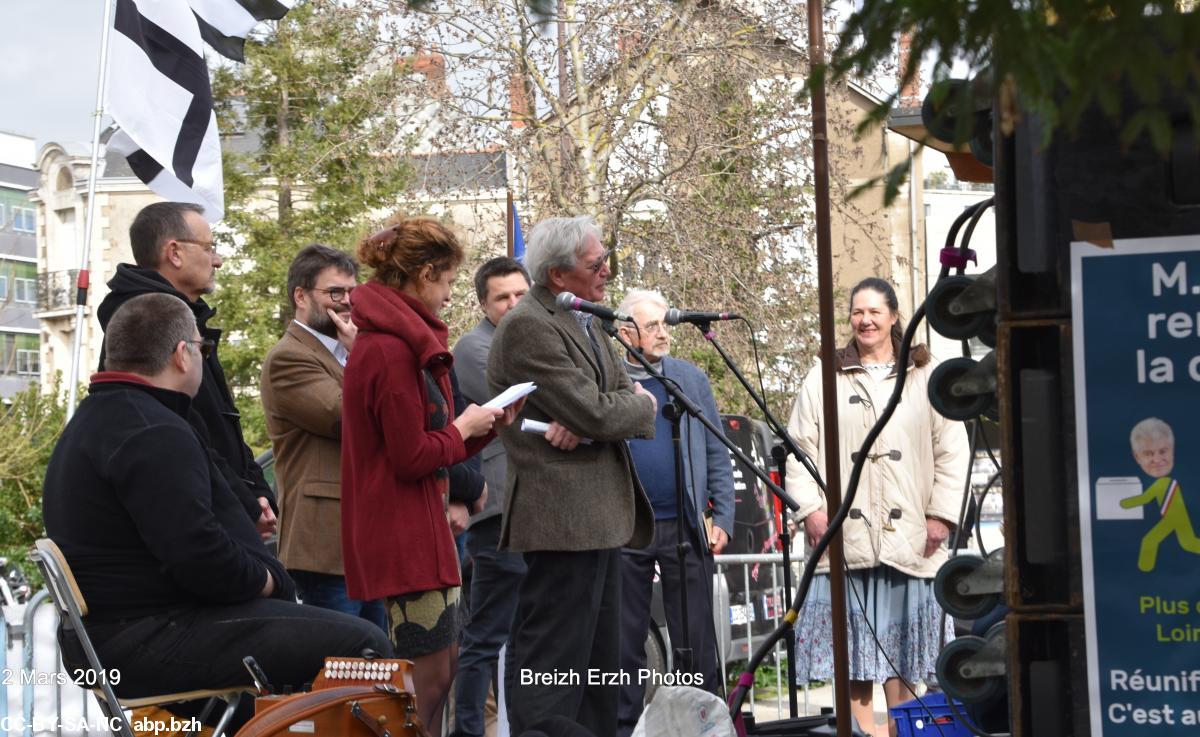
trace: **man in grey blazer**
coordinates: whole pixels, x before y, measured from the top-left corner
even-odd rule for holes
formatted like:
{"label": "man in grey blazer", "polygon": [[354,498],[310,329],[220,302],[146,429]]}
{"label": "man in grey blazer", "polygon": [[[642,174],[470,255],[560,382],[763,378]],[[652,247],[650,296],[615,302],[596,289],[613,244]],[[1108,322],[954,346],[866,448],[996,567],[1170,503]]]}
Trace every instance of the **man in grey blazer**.
{"label": "man in grey blazer", "polygon": [[[622,551],[622,598],[621,669],[634,675],[646,667],[645,640],[649,629],[652,585],[657,570],[660,574],[668,631],[673,649],[687,646],[693,654],[690,668],[676,659],[674,669],[700,676],[694,685],[719,694],[720,683],[712,607],[713,555],[721,553],[734,530],[735,503],[732,464],[728,450],[696,420],[685,414],[680,427],[684,497],[681,511],[677,495],[671,422],[659,414],[654,439],[630,441],[631,453],[655,513],[654,542],[645,549]],[[665,378],[675,383],[714,426],[722,426],[708,377],[694,364],[670,357],[671,334],[665,318],[669,305],[660,293],[636,288],[628,293],[618,309],[634,319],[620,327],[623,337]],[[646,685],[634,678],[621,685],[618,737],[629,737],[641,715]],[[671,399],[660,379],[653,378],[633,357],[626,357],[626,369],[632,378],[640,380],[662,405]],[[679,590],[686,579],[688,623],[685,636]],[[689,546],[681,569],[676,547],[680,533]],[[711,513],[711,527],[706,527],[705,513]]]}
{"label": "man in grey blazer", "polygon": [[620,605],[620,547],[646,547],[653,535],[653,513],[634,471],[625,439],[653,436],[657,404],[647,391],[630,380],[614,347],[590,316],[556,307],[555,296],[566,291],[591,302],[601,302],[610,273],[598,226],[587,216],[544,220],[528,233],[526,263],[535,286],[508,314],[495,332],[487,374],[494,393],[516,383],[533,380],[539,386],[524,408],[522,417],[551,423],[545,437],[521,431],[517,423],[500,433],[509,457],[501,546],[524,555],[528,570],[520,588],[512,638],[514,670],[508,708],[512,734],[519,734],[552,716],[565,717],[603,737],[616,733]]}
{"label": "man in grey blazer", "polygon": [[[483,474],[489,491],[484,509],[471,517],[466,545],[472,564],[469,620],[463,630],[455,684],[455,737],[481,737],[484,733],[484,707],[499,652],[510,635],[519,584],[525,572],[525,565],[521,554],[498,550],[507,470],[507,456],[502,442],[498,437],[481,451]],[[474,283],[483,317],[474,328],[459,339],[453,349],[456,372],[462,392],[468,403],[482,404],[492,397],[487,381],[487,366],[494,333],[504,317],[530,289],[529,279],[524,267],[514,259],[502,256],[488,260],[475,272]]]}

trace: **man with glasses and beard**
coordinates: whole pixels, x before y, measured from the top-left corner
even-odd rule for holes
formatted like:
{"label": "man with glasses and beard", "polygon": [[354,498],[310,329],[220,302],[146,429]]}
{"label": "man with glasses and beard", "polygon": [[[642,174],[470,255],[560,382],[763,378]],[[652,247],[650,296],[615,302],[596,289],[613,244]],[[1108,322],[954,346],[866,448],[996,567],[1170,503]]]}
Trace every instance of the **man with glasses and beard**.
{"label": "man with glasses and beard", "polygon": [[261,392],[268,432],[272,441],[281,509],[279,555],[291,575],[303,602],[365,618],[387,632],[387,614],[383,601],[361,601],[348,598],[344,577],[341,537],[341,480],[340,463],[343,371],[358,330],[350,319],[351,297],[359,268],[351,256],[324,245],[314,244],[302,248],[289,267],[287,287],[295,318],[268,354],[262,368]]}
{"label": "man with glasses and beard", "polygon": [[[203,380],[191,405],[188,418],[196,428],[207,448],[215,453],[217,466],[265,540],[276,531],[276,509],[274,495],[243,436],[239,413],[234,403],[217,352],[222,331],[209,325],[216,312],[202,297],[215,291],[215,273],[223,264],[201,206],[182,202],[158,202],[147,206],[138,213],[130,227],[130,244],[135,264],[120,263],[113,278],[106,283],[109,291],[96,311],[103,331],[118,308],[136,296],[153,293],[163,293],[182,299],[192,312],[202,337],[214,346],[203,360]],[[98,370],[105,371],[106,346],[102,346]]]}

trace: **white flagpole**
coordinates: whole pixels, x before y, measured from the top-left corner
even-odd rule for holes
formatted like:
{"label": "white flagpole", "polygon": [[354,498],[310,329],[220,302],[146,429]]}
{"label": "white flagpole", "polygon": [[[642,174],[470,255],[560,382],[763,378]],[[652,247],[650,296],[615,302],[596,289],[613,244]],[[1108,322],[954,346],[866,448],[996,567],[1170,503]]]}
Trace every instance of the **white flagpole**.
{"label": "white flagpole", "polygon": [[77,284],[77,297],[73,351],[69,379],[68,402],[66,417],[70,420],[76,408],[84,318],[89,278],[88,268],[96,207],[95,196],[99,165],[99,149],[107,76],[107,61],[112,20],[112,10],[113,0],[105,0],[105,4],[93,133],[91,161],[88,186],[88,197],[84,244]]}

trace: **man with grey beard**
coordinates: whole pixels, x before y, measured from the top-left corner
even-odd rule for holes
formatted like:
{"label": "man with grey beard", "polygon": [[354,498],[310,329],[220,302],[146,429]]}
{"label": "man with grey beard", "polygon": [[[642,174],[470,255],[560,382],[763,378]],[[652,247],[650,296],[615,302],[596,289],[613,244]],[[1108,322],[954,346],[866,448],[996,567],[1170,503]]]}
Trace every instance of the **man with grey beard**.
{"label": "man with grey beard", "polygon": [[342,561],[340,495],[341,412],[343,371],[358,330],[350,320],[351,294],[356,285],[358,266],[348,254],[314,243],[301,250],[289,267],[287,287],[295,317],[263,363],[261,391],[268,432],[273,445],[280,512],[279,556],[294,579],[302,602],[359,616],[387,630],[387,616],[382,601],[354,601],[347,596]]}

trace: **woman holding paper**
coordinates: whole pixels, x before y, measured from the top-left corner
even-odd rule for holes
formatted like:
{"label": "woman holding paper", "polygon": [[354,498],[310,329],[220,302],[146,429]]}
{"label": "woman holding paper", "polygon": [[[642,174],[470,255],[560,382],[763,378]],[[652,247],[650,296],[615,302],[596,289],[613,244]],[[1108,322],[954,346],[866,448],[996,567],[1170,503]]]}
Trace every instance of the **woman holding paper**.
{"label": "woman holding paper", "polygon": [[358,246],[358,260],[375,271],[368,283],[355,289],[351,316],[360,331],[344,373],[342,448],[342,544],[348,596],[363,599],[386,598],[397,657],[412,659],[419,716],[431,734],[440,734],[443,708],[455,672],[460,614],[459,561],[447,517],[449,468],[481,450],[494,436],[494,426],[510,425],[524,403],[519,401],[502,410],[471,405],[455,418],[450,375],[452,357],[448,347],[448,328],[437,315],[449,302],[452,284],[465,253],[452,232],[433,219],[408,218],[367,238]]}

